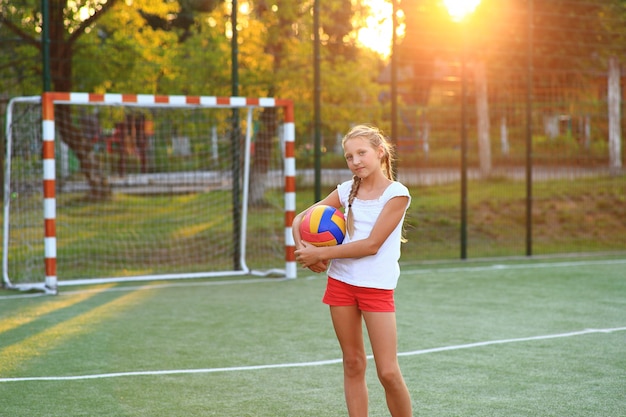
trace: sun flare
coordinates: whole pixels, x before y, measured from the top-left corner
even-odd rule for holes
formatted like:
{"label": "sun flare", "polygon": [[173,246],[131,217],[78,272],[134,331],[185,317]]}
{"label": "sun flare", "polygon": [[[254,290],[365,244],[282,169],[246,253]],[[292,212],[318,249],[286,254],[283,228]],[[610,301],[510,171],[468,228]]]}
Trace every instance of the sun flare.
{"label": "sun flare", "polygon": [[480,2],[480,0],[443,0],[444,4],[446,7],[450,15],[454,21],[459,21],[463,20],[466,16],[472,13],[476,8]]}
{"label": "sun flare", "polygon": [[[388,58],[391,52],[391,48],[393,25],[392,15],[393,11],[393,7],[391,2],[387,0],[362,0],[363,4],[370,8],[370,15],[365,18],[364,25],[357,33],[358,42],[362,45],[376,52],[383,57]],[[452,19],[457,22],[461,21],[475,10],[479,5],[481,0],[442,0]],[[403,23],[399,23],[397,31],[398,35],[402,36],[404,29]],[[398,10],[399,21],[402,21],[402,10]]]}
{"label": "sun flare", "polygon": [[[391,3],[386,0],[363,0],[363,3],[370,8],[370,14],[365,20],[365,26],[358,31],[357,38],[360,44],[376,52],[384,57],[390,56],[393,28],[393,18],[392,20],[393,7]],[[400,36],[403,28],[399,23],[398,32]]]}

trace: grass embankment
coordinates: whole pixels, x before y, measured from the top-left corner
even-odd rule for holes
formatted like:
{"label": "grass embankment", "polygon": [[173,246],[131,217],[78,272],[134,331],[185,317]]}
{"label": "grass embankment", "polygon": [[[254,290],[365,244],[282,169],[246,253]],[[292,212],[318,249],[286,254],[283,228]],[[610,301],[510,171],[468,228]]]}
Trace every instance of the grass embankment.
{"label": "grass embankment", "polygon": [[[626,178],[617,176],[567,180],[553,180],[537,182],[532,186],[532,224],[527,226],[527,193],[525,183],[502,179],[470,181],[468,186],[466,228],[466,253],[468,258],[527,255],[527,240],[530,236],[531,255],[545,255],[587,252],[626,251]],[[407,242],[404,247],[402,259],[406,261],[453,259],[460,257],[462,242],[461,187],[458,182],[444,185],[410,187],[413,199],[405,221]],[[311,189],[298,189],[298,199],[303,208],[313,200]]]}

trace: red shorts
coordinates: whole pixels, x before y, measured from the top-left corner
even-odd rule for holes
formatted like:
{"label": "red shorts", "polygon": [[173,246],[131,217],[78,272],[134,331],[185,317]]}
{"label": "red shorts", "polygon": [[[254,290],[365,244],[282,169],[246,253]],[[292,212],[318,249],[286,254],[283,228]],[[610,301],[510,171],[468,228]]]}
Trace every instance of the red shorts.
{"label": "red shorts", "polygon": [[394,294],[394,290],[389,290],[354,286],[332,278],[328,277],[327,287],[322,301],[331,306],[356,306],[360,311],[377,312],[395,312]]}

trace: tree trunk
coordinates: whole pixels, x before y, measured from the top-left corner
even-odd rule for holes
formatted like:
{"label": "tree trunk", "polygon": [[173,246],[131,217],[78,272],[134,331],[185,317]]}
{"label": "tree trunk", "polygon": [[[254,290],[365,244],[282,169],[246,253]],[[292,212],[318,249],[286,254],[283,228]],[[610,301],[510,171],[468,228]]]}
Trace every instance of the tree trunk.
{"label": "tree trunk", "polygon": [[277,128],[276,120],[277,114],[277,109],[272,107],[262,109],[260,124],[256,137],[255,144],[255,151],[252,163],[250,181],[250,187],[249,204],[252,206],[262,206],[266,205],[265,194],[271,159],[273,140],[276,134]]}
{"label": "tree trunk", "polygon": [[508,156],[510,147],[509,144],[507,120],[506,116],[501,116],[500,131],[501,153],[504,156]]}
{"label": "tree trunk", "polygon": [[110,198],[112,194],[112,190],[108,178],[95,154],[94,149],[88,136],[80,129],[72,125],[71,120],[71,110],[67,105],[55,106],[55,123],[57,130],[63,132],[60,139],[70,147],[80,162],[80,167],[81,171],[85,176],[90,189],[88,198],[98,200],[105,200]]}
{"label": "tree trunk", "polygon": [[609,129],[608,147],[609,149],[609,164],[611,171],[619,171],[622,165],[621,156],[621,129],[620,122],[621,116],[620,111],[621,101],[620,78],[621,76],[620,71],[619,60],[615,57],[609,58],[608,75],[608,107]]}
{"label": "tree trunk", "polygon": [[[90,197],[100,200],[111,198],[112,190],[107,177],[94,152],[90,137],[72,124],[72,117],[70,109],[67,105],[55,106],[55,123],[57,130],[63,132],[60,137],[74,152],[80,163],[81,172],[85,175],[90,188]],[[65,32],[63,10],[66,2],[60,1],[50,2],[50,67],[52,84],[55,91],[66,92],[72,91],[72,68],[73,44],[76,38],[72,36],[66,39]]]}
{"label": "tree trunk", "polygon": [[474,67],[474,71],[476,94],[477,122],[478,145],[480,166],[480,171],[483,176],[488,176],[491,172],[492,167],[490,137],[490,126],[487,87],[487,79],[485,65],[484,61],[478,61]]}

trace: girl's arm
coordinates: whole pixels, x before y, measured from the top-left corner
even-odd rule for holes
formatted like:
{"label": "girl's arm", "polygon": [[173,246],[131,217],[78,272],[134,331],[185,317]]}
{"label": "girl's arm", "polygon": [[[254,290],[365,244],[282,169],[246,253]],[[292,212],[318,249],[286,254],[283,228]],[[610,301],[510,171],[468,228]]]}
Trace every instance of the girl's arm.
{"label": "girl's arm", "polygon": [[[341,205],[337,190],[336,189],[322,200],[316,203],[294,217],[292,224],[292,232],[295,243],[296,251],[305,247],[300,235],[300,225],[307,211],[318,205],[328,205],[337,208],[341,208]],[[328,265],[328,261],[319,261],[306,265],[302,265],[317,273],[325,271]]]}
{"label": "girl's arm", "polygon": [[368,237],[364,239],[336,246],[318,247],[305,243],[300,240],[299,245],[296,245],[296,258],[299,263],[306,267],[337,258],[358,258],[376,254],[381,246],[397,226],[404,215],[409,199],[405,196],[399,196],[393,198],[386,203]]}

